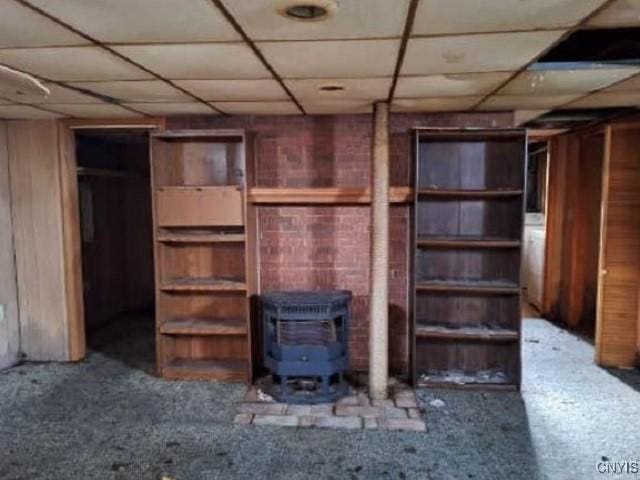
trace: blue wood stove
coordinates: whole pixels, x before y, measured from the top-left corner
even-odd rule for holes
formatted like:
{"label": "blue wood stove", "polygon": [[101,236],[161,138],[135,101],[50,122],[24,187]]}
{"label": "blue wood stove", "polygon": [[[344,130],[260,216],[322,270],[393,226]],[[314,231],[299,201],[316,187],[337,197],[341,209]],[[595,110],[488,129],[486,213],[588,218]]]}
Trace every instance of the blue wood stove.
{"label": "blue wood stove", "polygon": [[263,324],[264,362],[273,375],[274,383],[270,394],[278,401],[297,404],[313,404],[333,401],[346,394],[347,388],[344,375],[348,366],[348,327],[349,323],[351,292],[343,290],[336,291],[302,291],[272,292],[261,295]]}

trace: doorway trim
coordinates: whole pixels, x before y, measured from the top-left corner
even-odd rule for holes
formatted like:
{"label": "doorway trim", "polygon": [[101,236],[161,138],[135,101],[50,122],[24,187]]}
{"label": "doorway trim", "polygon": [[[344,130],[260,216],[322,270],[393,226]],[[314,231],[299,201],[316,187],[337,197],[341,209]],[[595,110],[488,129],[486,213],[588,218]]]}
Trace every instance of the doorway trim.
{"label": "doorway trim", "polygon": [[63,246],[64,290],[67,318],[68,357],[70,361],[80,361],[86,356],[86,344],[83,291],[82,254],[80,227],[80,215],[77,176],[77,165],[74,130],[83,129],[100,129],[111,130],[120,128],[125,129],[165,130],[165,117],[150,117],[138,119],[66,119],[58,121],[58,145],[59,151]]}

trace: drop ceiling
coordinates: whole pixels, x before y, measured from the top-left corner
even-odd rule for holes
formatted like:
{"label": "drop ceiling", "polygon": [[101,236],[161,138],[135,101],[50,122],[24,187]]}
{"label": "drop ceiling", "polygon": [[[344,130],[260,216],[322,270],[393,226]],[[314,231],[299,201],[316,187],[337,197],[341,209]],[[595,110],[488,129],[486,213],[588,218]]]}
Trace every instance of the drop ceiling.
{"label": "drop ceiling", "polygon": [[[556,110],[640,106],[640,67],[614,64],[588,69],[548,65],[543,71],[534,66],[535,61],[575,30],[585,28],[623,28],[640,26],[640,0],[416,0],[340,0],[324,20],[304,21],[289,18],[282,12],[297,0],[112,0],[108,2],[79,0],[0,0],[0,64],[34,75],[51,91],[47,98],[4,91],[0,101],[0,118],[112,117],[117,118],[146,115],[229,114],[342,114],[371,112],[373,103],[391,98],[393,112],[448,111],[514,111],[519,124]],[[305,0],[326,5],[332,0]]]}

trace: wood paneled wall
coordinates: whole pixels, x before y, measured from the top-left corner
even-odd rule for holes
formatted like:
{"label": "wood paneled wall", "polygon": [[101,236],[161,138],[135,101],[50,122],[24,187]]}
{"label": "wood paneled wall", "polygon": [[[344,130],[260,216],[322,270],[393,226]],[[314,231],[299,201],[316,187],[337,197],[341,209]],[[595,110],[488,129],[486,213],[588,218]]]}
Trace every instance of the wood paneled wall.
{"label": "wood paneled wall", "polygon": [[16,274],[14,260],[13,231],[11,215],[11,202],[9,174],[9,164],[7,132],[6,122],[0,122],[0,311],[0,370],[12,365],[18,361],[20,347],[19,324],[17,301]]}
{"label": "wood paneled wall", "polygon": [[548,203],[547,213],[546,252],[543,312],[547,318],[565,323],[593,336],[595,326],[599,244],[602,159],[604,154],[603,135],[597,133],[588,135],[572,134],[559,136],[552,139],[550,153]]}
{"label": "wood paneled wall", "polygon": [[606,132],[604,173],[603,180],[603,200],[600,260],[600,278],[598,294],[598,315],[596,335],[596,360],[599,364],[608,366],[631,367],[636,362],[638,349],[640,274],[640,125],[619,124],[607,127]]}
{"label": "wood paneled wall", "polygon": [[21,349],[28,360],[69,360],[69,351],[67,325],[68,315],[66,303],[62,216],[58,128],[56,121],[9,121],[8,126],[8,144],[15,251],[19,297]]}

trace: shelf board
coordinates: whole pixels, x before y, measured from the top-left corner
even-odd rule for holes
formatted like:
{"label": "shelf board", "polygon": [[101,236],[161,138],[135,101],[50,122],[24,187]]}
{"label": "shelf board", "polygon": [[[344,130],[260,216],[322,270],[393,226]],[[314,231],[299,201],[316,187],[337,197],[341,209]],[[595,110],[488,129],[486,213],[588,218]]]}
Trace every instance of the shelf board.
{"label": "shelf board", "polygon": [[516,248],[521,246],[521,242],[517,240],[501,238],[477,237],[422,237],[417,240],[418,247],[433,247],[456,248]]}
{"label": "shelf board", "polygon": [[245,240],[245,235],[241,233],[223,234],[225,233],[162,233],[157,235],[157,240],[162,243],[243,243]]}
{"label": "shelf board", "polygon": [[428,188],[418,189],[418,195],[423,196],[446,197],[479,198],[494,198],[513,197],[522,195],[523,191],[522,189],[485,189],[479,190],[463,189],[450,189]]}
{"label": "shelf board", "polygon": [[169,141],[181,140],[186,141],[190,140],[199,142],[206,141],[213,143],[239,143],[243,141],[245,133],[243,130],[233,129],[201,130],[183,129],[185,130],[166,130],[151,134],[154,139]]}
{"label": "shelf board", "polygon": [[247,287],[245,282],[224,278],[212,278],[176,278],[163,282],[161,286],[161,290],[166,291],[200,291],[205,292],[209,291],[213,292],[218,291],[246,291]]}
{"label": "shelf board", "polygon": [[148,177],[140,173],[123,170],[108,169],[100,168],[95,168],[78,166],[76,170],[78,176],[95,177],[102,177],[125,178],[148,179]]}
{"label": "shelf board", "polygon": [[163,378],[171,380],[212,380],[236,382],[245,382],[249,379],[247,362],[243,360],[231,359],[175,359],[162,368],[162,374]]}
{"label": "shelf board", "polygon": [[444,372],[445,373],[427,374],[419,375],[417,383],[419,387],[449,388],[454,389],[498,390],[514,391],[518,391],[518,385],[504,375],[491,374],[485,375],[478,374],[474,375],[454,371]]}
{"label": "shelf board", "polygon": [[170,335],[185,335],[189,336],[204,335],[247,335],[247,326],[245,321],[241,319],[229,319],[207,318],[177,318],[166,321],[160,327],[160,333]]}
{"label": "shelf board", "polygon": [[[316,188],[272,188],[254,187],[249,190],[249,201],[256,204],[371,204],[371,199],[370,189],[365,187],[338,187]],[[389,203],[412,203],[413,190],[409,187],[389,187]]]}
{"label": "shelf board", "polygon": [[419,291],[425,291],[451,293],[465,293],[492,294],[519,294],[519,287],[514,284],[510,284],[502,282],[477,281],[473,282],[454,281],[417,281],[415,287]]}
{"label": "shelf board", "polygon": [[477,327],[471,327],[453,328],[438,326],[416,325],[416,336],[424,338],[456,340],[473,340],[497,342],[512,342],[519,340],[519,334],[517,330],[499,328]]}

